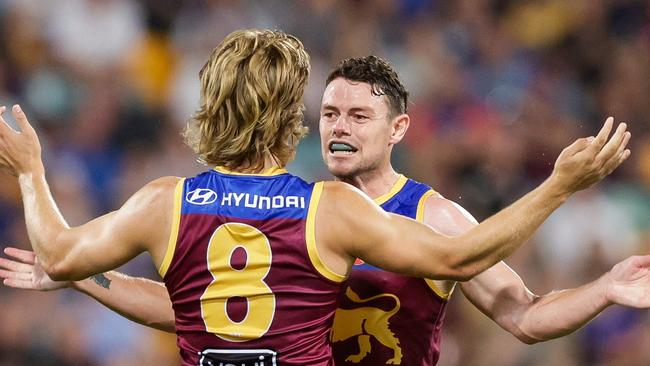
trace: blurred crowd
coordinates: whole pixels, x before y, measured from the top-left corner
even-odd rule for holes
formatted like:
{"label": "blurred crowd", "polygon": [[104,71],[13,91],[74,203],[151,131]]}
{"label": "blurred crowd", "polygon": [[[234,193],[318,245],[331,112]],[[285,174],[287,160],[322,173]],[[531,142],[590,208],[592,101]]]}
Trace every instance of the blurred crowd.
{"label": "blurred crowd", "polygon": [[[202,169],[179,135],[198,102],[198,72],[213,47],[234,29],[254,27],[280,29],[300,37],[311,56],[312,74],[306,95],[306,124],[312,129],[289,170],[311,180],[331,178],[321,161],[318,131],[319,104],[328,70],[343,58],[375,54],[388,59],[395,66],[410,93],[411,129],[393,155],[397,170],[432,187],[466,208],[480,220],[503,208],[548,176],[561,149],[578,137],[594,134],[608,115],[627,122],[632,133],[632,157],[601,185],[574,196],[545,223],[533,240],[508,261],[533,291],[540,294],[593,281],[626,256],[650,252],[650,1],[634,0],[265,0],[145,0],[0,0],[0,105],[21,104],[40,135],[46,167],[53,194],[70,225],[76,225],[115,208],[147,181],[163,175],[191,176]],[[70,289],[46,294],[1,288],[0,293],[0,365],[177,365],[174,337],[131,323]],[[650,312],[612,307],[572,336],[532,346],[523,345],[473,308],[459,292],[453,298],[444,328],[440,366],[473,365],[650,365]],[[28,247],[20,195],[14,177],[0,176],[0,246]],[[143,255],[121,269],[129,274],[158,278],[150,259]]]}

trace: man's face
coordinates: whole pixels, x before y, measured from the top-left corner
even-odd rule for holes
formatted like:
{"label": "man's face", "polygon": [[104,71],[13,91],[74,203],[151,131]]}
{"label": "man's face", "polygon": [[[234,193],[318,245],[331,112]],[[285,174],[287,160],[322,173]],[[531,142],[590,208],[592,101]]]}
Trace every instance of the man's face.
{"label": "man's face", "polygon": [[335,176],[342,179],[349,178],[377,169],[383,164],[389,164],[391,147],[393,143],[391,140],[392,126],[387,97],[373,95],[370,84],[352,81],[342,78],[337,78],[326,86],[321,105],[319,126],[323,159],[329,171]]}

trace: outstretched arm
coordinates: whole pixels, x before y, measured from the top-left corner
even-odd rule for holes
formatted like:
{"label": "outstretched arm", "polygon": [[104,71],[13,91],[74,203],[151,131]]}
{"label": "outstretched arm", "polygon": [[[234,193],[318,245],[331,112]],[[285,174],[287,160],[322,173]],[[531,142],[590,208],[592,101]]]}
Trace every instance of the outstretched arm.
{"label": "outstretched arm", "polygon": [[470,301],[502,327],[514,335],[523,342],[530,344],[563,336],[573,332],[591,320],[612,303],[637,308],[650,308],[650,256],[633,256],[617,264],[607,273],[597,280],[577,288],[552,292],[542,296],[535,295],[527,289],[519,276],[506,265],[494,266],[462,286],[463,291]]}
{"label": "outstretched arm", "polygon": [[114,271],[95,275],[90,278],[76,282],[51,280],[43,270],[33,252],[9,247],[5,249],[5,254],[13,259],[0,258],[0,278],[4,279],[3,283],[7,286],[15,288],[42,291],[49,291],[69,287],[73,288],[88,295],[117,313],[137,323],[167,332],[175,332],[174,314],[169,296],[164,284],[147,279],[131,277]]}
{"label": "outstretched arm", "polygon": [[[563,151],[557,161],[552,176],[541,185],[510,206],[468,231],[454,238],[439,235],[431,228],[404,217],[385,213],[359,192],[350,186],[339,183],[326,183],[317,215],[316,239],[323,242],[319,249],[333,270],[347,270],[352,257],[358,257],[374,265],[392,271],[415,276],[437,279],[467,280],[487,269],[509,255],[526,241],[545,219],[573,193],[586,188],[608,175],[629,156],[629,150],[625,149],[629,136],[625,124],[621,124],[608,142],[608,137],[612,129],[613,119],[608,118],[598,136],[592,139],[579,139]],[[347,264],[337,259],[346,257]]]}
{"label": "outstretched arm", "polygon": [[[546,295],[539,296],[531,292],[517,274],[503,262],[498,263],[470,280],[461,284],[461,288],[467,298],[479,309],[503,328],[511,333],[523,342],[530,344],[563,336],[578,329],[600,313],[603,309],[612,304],[616,304],[638,308],[650,308],[650,255],[641,257],[631,257],[614,266],[612,270],[597,280],[578,288],[552,292]],[[439,196],[427,198],[425,205],[424,222],[439,232],[451,236],[457,236],[477,225],[476,221],[461,207]]]}
{"label": "outstretched arm", "polygon": [[63,280],[77,280],[115,268],[144,251],[149,251],[156,264],[161,264],[170,231],[174,189],[178,178],[172,177],[162,178],[147,185],[135,194],[119,209],[78,227],[70,228],[57,208],[46,181],[38,137],[19,106],[14,106],[13,112],[22,132],[15,132],[1,117],[4,107],[0,108],[0,167],[18,177],[24,205],[26,224],[31,244],[45,271],[52,279]]}

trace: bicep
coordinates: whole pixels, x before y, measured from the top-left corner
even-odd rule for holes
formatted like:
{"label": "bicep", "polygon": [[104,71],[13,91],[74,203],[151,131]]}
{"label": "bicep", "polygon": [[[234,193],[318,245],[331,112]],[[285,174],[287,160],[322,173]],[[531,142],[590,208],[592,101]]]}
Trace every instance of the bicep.
{"label": "bicep", "polygon": [[353,258],[358,257],[371,264],[389,271],[421,277],[444,278],[449,272],[445,266],[446,248],[450,247],[448,238],[437,233],[431,228],[407,217],[387,213],[364,195],[355,189],[336,184],[333,189],[324,189],[322,204],[318,211],[320,219],[319,232],[328,247],[334,247],[336,251]]}

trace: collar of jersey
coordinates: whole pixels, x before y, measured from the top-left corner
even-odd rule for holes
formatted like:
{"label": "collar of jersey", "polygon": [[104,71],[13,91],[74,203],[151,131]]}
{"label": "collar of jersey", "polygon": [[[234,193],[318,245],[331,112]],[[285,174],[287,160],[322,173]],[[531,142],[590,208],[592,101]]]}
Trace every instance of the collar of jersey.
{"label": "collar of jersey", "polygon": [[288,173],[288,172],[285,168],[277,167],[272,167],[265,171],[258,173],[245,173],[232,171],[224,167],[220,166],[217,166],[213,169],[216,171],[223,174],[233,175],[250,176],[273,176]]}
{"label": "collar of jersey", "polygon": [[398,179],[397,180],[388,192],[374,199],[375,203],[379,204],[377,205],[382,205],[393,197],[403,188],[407,181],[407,179],[404,175],[400,174]]}

